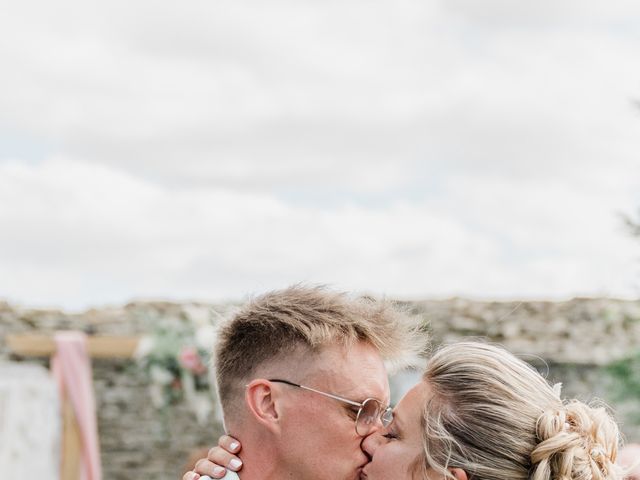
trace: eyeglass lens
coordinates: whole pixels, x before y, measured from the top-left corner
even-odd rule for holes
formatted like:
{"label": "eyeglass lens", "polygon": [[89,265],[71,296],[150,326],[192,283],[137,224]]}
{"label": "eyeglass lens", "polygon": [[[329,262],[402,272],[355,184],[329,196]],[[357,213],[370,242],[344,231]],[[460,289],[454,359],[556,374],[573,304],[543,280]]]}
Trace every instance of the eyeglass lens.
{"label": "eyeglass lens", "polygon": [[[356,430],[359,435],[364,436],[370,432],[380,416],[382,406],[376,399],[366,399],[362,406],[356,424]],[[387,426],[393,418],[391,410],[389,409],[384,412],[381,419],[383,426]]]}

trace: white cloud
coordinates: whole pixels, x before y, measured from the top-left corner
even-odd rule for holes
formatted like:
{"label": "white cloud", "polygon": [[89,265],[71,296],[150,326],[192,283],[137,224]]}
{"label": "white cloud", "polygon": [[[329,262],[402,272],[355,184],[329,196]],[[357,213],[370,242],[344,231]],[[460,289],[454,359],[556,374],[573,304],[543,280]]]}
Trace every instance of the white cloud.
{"label": "white cloud", "polygon": [[618,230],[616,213],[640,204],[637,153],[640,149],[640,117],[630,104],[640,96],[640,38],[640,9],[637,2],[529,2],[453,0],[433,2],[407,1],[393,2],[188,2],[111,2],[95,5],[74,1],[53,4],[12,2],[0,17],[0,135],[32,139],[35,146],[20,155],[20,142],[12,142],[11,156],[0,150],[1,294],[27,302],[76,305],[121,300],[137,295],[219,298],[303,280],[324,282],[402,295],[561,296],[582,293],[637,294],[637,247]]}
{"label": "white cloud", "polygon": [[592,0],[588,2],[577,0],[566,0],[559,2],[552,0],[540,0],[536,2],[516,3],[509,0],[486,0],[482,2],[476,2],[472,0],[449,0],[439,2],[447,10],[467,19],[474,24],[495,27],[519,28],[528,27],[562,26],[571,25],[591,27],[595,25],[614,26],[619,26],[622,20],[637,17],[640,13],[640,6],[633,0],[618,0],[614,2],[609,2],[605,0]]}
{"label": "white cloud", "polygon": [[465,294],[484,297],[529,296],[559,297],[580,293],[632,294],[634,245],[612,230],[610,211],[595,198],[564,191],[562,185],[516,185],[485,178],[459,178],[450,186],[449,205],[397,202],[378,209],[352,205],[329,209],[289,205],[270,195],[219,189],[174,189],[147,182],[120,171],[64,158],[55,158],[32,167],[13,161],[0,164],[0,223],[4,226],[0,246],[0,262],[3,266],[0,291],[10,299],[37,304],[59,304],[76,309],[93,303],[116,302],[137,296],[214,299],[242,297],[246,292],[278,287],[300,281],[331,283],[342,287],[405,296]]}
{"label": "white cloud", "polygon": [[[3,19],[0,55],[10,74],[0,77],[0,90],[12,93],[0,96],[0,122],[62,144],[62,152],[147,176],[149,171],[166,182],[224,184],[269,188],[295,181],[322,186],[332,179],[344,187],[356,188],[363,184],[384,192],[407,184],[406,176],[392,176],[386,184],[378,181],[392,170],[409,170],[425,158],[467,166],[481,161],[484,168],[507,169],[516,174],[530,175],[530,164],[590,162],[602,155],[601,144],[610,148],[624,140],[627,153],[639,147],[630,100],[640,92],[639,40],[616,33],[614,19],[640,22],[640,12],[630,4],[611,20],[611,28],[569,22],[576,11],[582,19],[601,20],[601,8],[553,7],[549,1],[518,9],[497,1],[478,8],[473,2],[433,3],[406,1],[365,7],[360,3],[275,2],[268,5],[197,2],[178,8],[170,2],[115,2],[89,7],[81,2],[32,8],[22,1],[11,5]],[[510,28],[508,24],[485,27],[478,15],[480,11],[494,19],[540,19],[530,28]]]}

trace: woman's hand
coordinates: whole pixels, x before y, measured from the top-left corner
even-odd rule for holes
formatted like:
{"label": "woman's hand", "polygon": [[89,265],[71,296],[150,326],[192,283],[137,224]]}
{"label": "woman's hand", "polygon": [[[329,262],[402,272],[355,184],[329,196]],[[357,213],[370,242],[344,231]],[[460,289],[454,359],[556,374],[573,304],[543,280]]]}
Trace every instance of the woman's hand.
{"label": "woman's hand", "polygon": [[194,470],[187,472],[183,475],[182,480],[197,480],[206,475],[214,479],[221,478],[227,473],[227,469],[237,472],[242,468],[242,461],[235,455],[240,452],[241,446],[239,441],[227,435],[224,435],[219,438],[218,445],[210,449],[206,458],[201,459],[196,462]]}

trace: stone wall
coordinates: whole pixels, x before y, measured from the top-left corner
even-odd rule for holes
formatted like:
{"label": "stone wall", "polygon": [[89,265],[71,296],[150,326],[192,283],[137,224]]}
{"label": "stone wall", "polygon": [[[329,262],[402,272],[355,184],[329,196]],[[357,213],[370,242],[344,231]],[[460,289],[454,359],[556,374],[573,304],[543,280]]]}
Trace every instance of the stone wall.
{"label": "stone wall", "polygon": [[427,319],[431,326],[436,342],[449,342],[465,338],[482,337],[502,344],[511,351],[538,356],[551,362],[597,365],[602,365],[636,352],[640,344],[640,301],[626,301],[606,299],[576,299],[564,302],[481,302],[461,299],[439,301],[425,301],[408,303],[411,310]]}
{"label": "stone wall", "polygon": [[[640,441],[640,429],[634,416],[640,408],[638,398],[612,399],[613,386],[603,367],[609,362],[636,353],[640,348],[640,302],[599,299],[578,299],[565,302],[480,302],[461,299],[438,301],[405,302],[406,306],[429,323],[435,344],[480,337],[502,344],[512,351],[521,354],[553,382],[563,381],[565,395],[588,400],[598,396],[614,404],[628,439]],[[105,480],[121,480],[135,478],[180,479],[188,453],[195,448],[212,444],[221,432],[221,426],[214,421],[200,426],[186,405],[175,405],[166,416],[150,406],[147,378],[129,360],[95,360],[93,366]],[[160,322],[192,322],[213,321],[226,314],[233,305],[176,304],[165,302],[130,303],[124,307],[97,309],[75,314],[52,310],[32,310],[0,303],[0,361],[21,360],[10,356],[4,337],[8,333],[52,332],[62,329],[78,329],[97,334],[138,335],[148,334]],[[36,360],[46,366],[47,360]]]}

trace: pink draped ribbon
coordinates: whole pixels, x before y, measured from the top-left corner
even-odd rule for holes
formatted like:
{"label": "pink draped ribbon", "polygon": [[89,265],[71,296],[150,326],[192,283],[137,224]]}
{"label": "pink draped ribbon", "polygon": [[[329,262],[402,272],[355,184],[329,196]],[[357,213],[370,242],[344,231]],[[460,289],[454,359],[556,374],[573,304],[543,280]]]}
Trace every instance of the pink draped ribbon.
{"label": "pink draped ribbon", "polygon": [[52,359],[51,367],[53,375],[58,385],[61,398],[64,394],[72,405],[79,428],[82,446],[80,476],[81,480],[101,480],[102,475],[101,468],[95,402],[93,389],[91,363],[87,350],[87,339],[85,334],[81,332],[70,331],[57,333],[54,338],[57,349],[56,353]]}

